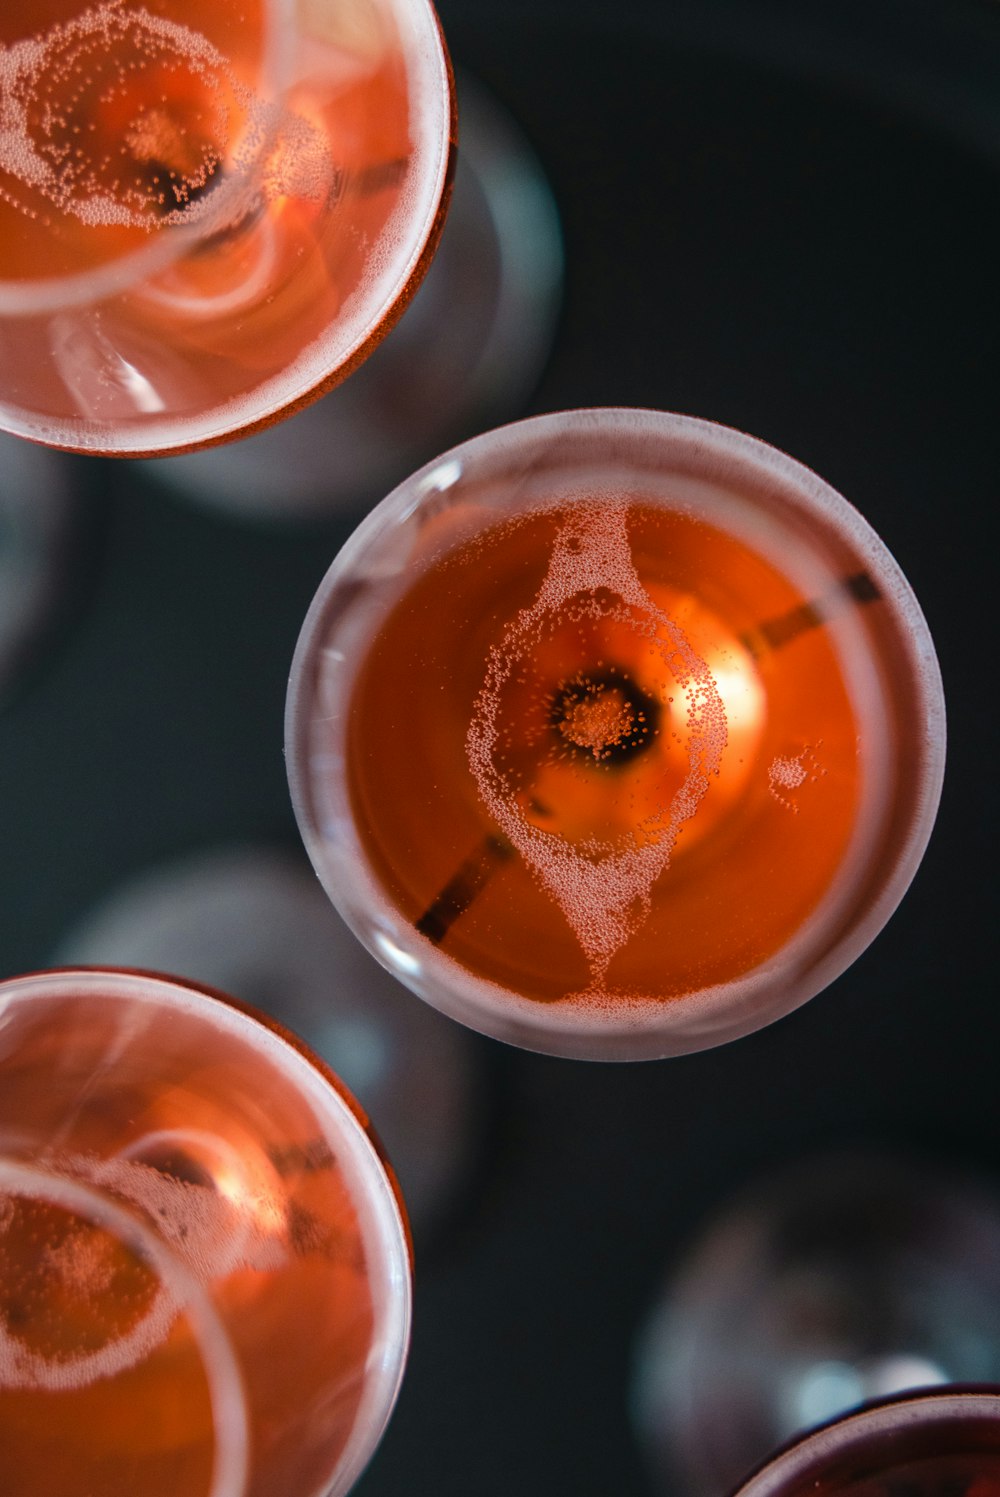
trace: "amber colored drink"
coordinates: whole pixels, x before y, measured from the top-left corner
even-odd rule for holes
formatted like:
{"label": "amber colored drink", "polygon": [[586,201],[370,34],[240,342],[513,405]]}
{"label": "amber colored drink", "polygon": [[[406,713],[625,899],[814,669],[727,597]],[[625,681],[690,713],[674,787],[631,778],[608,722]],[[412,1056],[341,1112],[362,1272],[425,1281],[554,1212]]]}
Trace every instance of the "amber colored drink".
{"label": "amber colored drink", "polygon": [[[394,904],[447,954],[481,977],[546,1003],[576,994],[595,1003],[633,994],[661,1001],[741,975],[786,943],[828,890],[850,843],[862,795],[857,719],[828,628],[798,622],[811,604],[785,576],[734,537],[685,515],[626,501],[555,509],[484,533],[429,568],[383,623],[364,660],[351,699],[346,759],[351,801],[364,852]],[[446,895],[453,875],[490,839],[496,868],[462,909]],[[616,564],[639,581],[628,594],[615,581]],[[844,587],[829,600],[834,610],[856,606]]]}
{"label": "amber colored drink", "polygon": [[[432,1002],[508,1038],[547,1030],[546,1045],[576,1053],[636,1053],[678,1024],[704,1044],[777,1003],[881,900],[887,846],[908,814],[938,703],[931,673],[906,657],[898,569],[845,501],[817,505],[808,491],[820,481],[749,439],[700,423],[643,412],[579,413],[521,424],[467,445],[405,485],[362,527],[334,567],[302,635],[290,700],[289,760],[300,822],[325,883],[371,948]],[[364,869],[369,919],[335,867],[331,840],[346,828],[353,872]],[[460,1012],[452,996],[462,984],[471,1004]]]}
{"label": "amber colored drink", "polygon": [[945,1389],[911,1395],[852,1414],[802,1439],[781,1453],[740,1489],[739,1497],[904,1497],[995,1497],[1000,1490],[1000,1392]]}
{"label": "amber colored drink", "polygon": [[5,372],[0,383],[0,422],[10,430],[58,445],[113,452],[164,451],[213,441],[265,422],[349,372],[393,319],[415,287],[437,237],[447,182],[451,129],[449,72],[436,20],[427,0],[155,0],[33,0],[19,0],[0,17],[0,344]]}
{"label": "amber colored drink", "polygon": [[106,1497],[314,1497],[347,1491],[378,1437],[395,1393],[406,1342],[409,1268],[405,1231],[394,1189],[348,1100],[293,1044],[236,1008],[165,980],[81,971],[0,983],[0,1439],[5,1497],[66,1497],[90,1489]]}

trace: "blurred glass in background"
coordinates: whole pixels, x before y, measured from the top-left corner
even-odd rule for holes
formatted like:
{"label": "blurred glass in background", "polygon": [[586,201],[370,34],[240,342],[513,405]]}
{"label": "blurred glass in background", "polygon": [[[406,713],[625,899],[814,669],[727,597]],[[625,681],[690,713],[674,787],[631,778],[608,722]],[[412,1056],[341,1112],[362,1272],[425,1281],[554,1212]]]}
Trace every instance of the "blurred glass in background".
{"label": "blurred glass in background", "polygon": [[632,1414],[659,1491],[718,1497],[785,1440],[874,1398],[949,1382],[1000,1382],[1000,1197],[991,1187],[934,1163],[872,1152],[807,1159],[736,1196],[709,1224],[668,1281],[639,1338],[632,1391]]}

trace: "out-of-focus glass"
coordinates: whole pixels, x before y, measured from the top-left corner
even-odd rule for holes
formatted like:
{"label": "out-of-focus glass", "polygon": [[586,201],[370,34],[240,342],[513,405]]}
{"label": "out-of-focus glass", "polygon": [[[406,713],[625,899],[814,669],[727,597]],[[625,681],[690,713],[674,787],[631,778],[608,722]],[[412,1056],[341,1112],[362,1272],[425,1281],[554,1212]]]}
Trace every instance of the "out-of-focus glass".
{"label": "out-of-focus glass", "polygon": [[551,346],[562,283],[562,243],[557,211],[541,166],[527,140],[497,100],[469,76],[458,75],[461,128],[453,195],[440,245],[424,281],[397,326],[347,382],[293,417],[241,442],[147,462],[144,470],[193,501],[245,517],[300,520],[336,513],[360,513],[444,447],[517,412],[535,384]]}
{"label": "out-of-focus glass", "polygon": [[0,435],[0,704],[20,674],[34,665],[40,642],[64,591],[67,569],[72,563],[72,536],[75,506],[67,462],[47,450]]}

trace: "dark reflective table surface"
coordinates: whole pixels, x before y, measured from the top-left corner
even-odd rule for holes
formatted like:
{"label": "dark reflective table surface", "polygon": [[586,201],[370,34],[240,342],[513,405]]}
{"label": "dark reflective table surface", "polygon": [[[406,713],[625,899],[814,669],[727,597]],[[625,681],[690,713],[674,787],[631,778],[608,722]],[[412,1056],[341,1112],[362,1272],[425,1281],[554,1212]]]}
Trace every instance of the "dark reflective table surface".
{"label": "dark reflective table surface", "polygon": [[[919,595],[937,642],[950,712],[950,757],[939,823],[923,866],[900,911],[865,956],[827,992],[770,1029],[721,1050],[658,1064],[607,1067],[549,1060],[473,1039],[485,1097],[474,1173],[445,1221],[418,1248],[416,1314],[409,1374],[385,1441],[357,1490],[362,1496],[651,1497],[655,1490],[629,1424],[628,1387],[637,1330],[673,1262],[727,1196],[762,1172],[835,1145],[898,1147],[1000,1180],[996,1059],[1000,1045],[993,906],[999,749],[994,678],[1000,319],[1000,9],[963,0],[801,0],[794,8],[755,0],[440,0],[454,59],[505,103],[545,165],[562,218],[566,260],[564,300],[551,357],[522,415],[597,403],[646,405],[701,415],[753,432],[813,467],[862,510],[895,554]],[[43,966],[92,905],[152,866],[217,846],[251,844],[298,850],[281,757],[284,685],[299,626],[316,586],[361,509],[293,525],[244,522],[169,491],[140,465],[69,462],[86,504],[66,606],[0,708],[0,972]]]}

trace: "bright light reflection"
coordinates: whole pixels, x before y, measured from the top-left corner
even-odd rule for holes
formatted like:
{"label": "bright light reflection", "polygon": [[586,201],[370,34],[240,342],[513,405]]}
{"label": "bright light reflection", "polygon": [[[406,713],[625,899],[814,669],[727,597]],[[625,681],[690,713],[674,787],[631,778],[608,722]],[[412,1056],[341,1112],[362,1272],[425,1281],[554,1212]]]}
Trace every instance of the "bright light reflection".
{"label": "bright light reflection", "polygon": [[459,458],[451,458],[439,464],[428,473],[421,481],[419,485],[419,493],[421,498],[432,492],[443,492],[458,482],[462,475],[462,465]]}
{"label": "bright light reflection", "polygon": [[135,366],[120,355],[116,354],[118,378],[129,393],[138,412],[153,414],[166,410],[165,403],[152,384]]}
{"label": "bright light reflection", "polygon": [[824,1361],[809,1368],[799,1380],[795,1393],[795,1428],[805,1428],[819,1424],[856,1406],[865,1398],[865,1383],[858,1369],[848,1364],[835,1361]]}
{"label": "bright light reflection", "polygon": [[410,976],[418,975],[422,967],[420,959],[401,948],[385,932],[377,931],[373,933],[373,943],[384,956],[394,971]]}
{"label": "bright light reflection", "polygon": [[799,1379],[794,1391],[793,1429],[802,1429],[822,1423],[854,1408],[868,1399],[887,1396],[919,1388],[941,1385],[949,1381],[948,1375],[938,1364],[920,1355],[891,1354],[855,1365],[831,1360],[814,1364]]}
{"label": "bright light reflection", "polygon": [[750,734],[755,732],[762,723],[766,711],[765,695],[758,676],[749,661],[732,661],[731,657],[725,664],[713,658],[707,662],[726,711],[727,725],[731,733]]}

